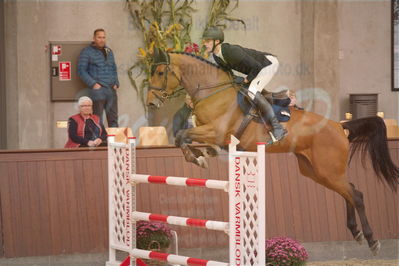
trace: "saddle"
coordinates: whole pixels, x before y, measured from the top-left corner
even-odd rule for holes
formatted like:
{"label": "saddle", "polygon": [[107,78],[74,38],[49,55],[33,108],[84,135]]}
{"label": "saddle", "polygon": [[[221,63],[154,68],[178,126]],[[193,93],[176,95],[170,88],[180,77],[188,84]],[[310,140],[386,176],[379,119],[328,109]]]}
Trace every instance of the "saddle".
{"label": "saddle", "polygon": [[[252,99],[247,95],[247,90],[245,87],[241,86],[237,93],[237,102],[245,117],[244,118],[235,134],[236,138],[240,138],[243,133],[248,125],[252,120],[257,123],[261,123],[269,126],[267,118],[260,115],[260,113]],[[263,95],[269,102],[271,104],[277,119],[281,122],[285,122],[289,121],[291,114],[289,107],[291,100],[287,95],[287,91],[285,90],[278,93],[272,93],[264,91],[262,93]]]}
{"label": "saddle", "polygon": [[[262,92],[262,94],[268,101],[271,104],[277,118],[281,122],[287,122],[290,118],[291,113],[289,108],[290,100],[288,97],[284,96],[286,91],[279,93]],[[245,115],[249,114],[249,113],[253,114],[253,118],[255,122],[259,123],[263,123],[268,120],[264,117],[260,117],[256,106],[252,99],[248,97],[245,89],[240,89],[237,94],[237,101],[240,108]],[[252,112],[251,109],[255,109]]]}

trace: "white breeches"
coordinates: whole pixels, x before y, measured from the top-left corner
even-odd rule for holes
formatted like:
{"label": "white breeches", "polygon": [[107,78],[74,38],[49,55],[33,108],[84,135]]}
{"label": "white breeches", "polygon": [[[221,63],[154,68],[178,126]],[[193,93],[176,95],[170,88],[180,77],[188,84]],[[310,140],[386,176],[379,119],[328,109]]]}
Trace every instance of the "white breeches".
{"label": "white breeches", "polygon": [[266,57],[271,63],[271,64],[263,68],[258,74],[252,81],[250,84],[249,89],[250,93],[249,94],[251,98],[254,98],[256,93],[258,92],[262,92],[262,91],[271,80],[277,71],[279,66],[279,62],[278,62],[277,58],[271,55],[267,55]]}

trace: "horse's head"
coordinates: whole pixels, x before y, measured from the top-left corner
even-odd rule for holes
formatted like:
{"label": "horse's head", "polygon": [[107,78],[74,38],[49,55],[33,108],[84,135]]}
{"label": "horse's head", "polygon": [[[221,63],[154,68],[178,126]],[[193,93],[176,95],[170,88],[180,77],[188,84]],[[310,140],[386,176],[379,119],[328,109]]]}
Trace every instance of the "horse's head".
{"label": "horse's head", "polygon": [[172,97],[174,94],[176,89],[180,83],[180,79],[178,75],[174,66],[169,64],[162,64],[154,66],[149,84],[149,89],[147,95],[147,106],[154,106],[158,108],[163,105],[165,101]]}
{"label": "horse's head", "polygon": [[151,78],[149,82],[149,89],[147,95],[147,106],[152,106],[159,107],[168,99],[174,94],[175,88],[180,84],[180,79],[176,73],[177,67],[172,64],[171,60],[170,55],[166,52],[158,48],[154,49],[153,65],[151,71]]}

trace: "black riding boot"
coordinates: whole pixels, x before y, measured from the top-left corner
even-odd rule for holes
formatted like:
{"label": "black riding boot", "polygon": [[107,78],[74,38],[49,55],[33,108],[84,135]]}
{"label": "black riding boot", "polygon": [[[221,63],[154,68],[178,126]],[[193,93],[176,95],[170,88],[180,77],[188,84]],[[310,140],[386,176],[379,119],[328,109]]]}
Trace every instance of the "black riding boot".
{"label": "black riding boot", "polygon": [[255,97],[254,101],[260,111],[268,121],[270,124],[272,128],[272,133],[276,140],[277,141],[278,141],[285,137],[287,133],[286,129],[281,125],[276,117],[273,109],[271,105],[260,92],[257,92],[255,96]]}

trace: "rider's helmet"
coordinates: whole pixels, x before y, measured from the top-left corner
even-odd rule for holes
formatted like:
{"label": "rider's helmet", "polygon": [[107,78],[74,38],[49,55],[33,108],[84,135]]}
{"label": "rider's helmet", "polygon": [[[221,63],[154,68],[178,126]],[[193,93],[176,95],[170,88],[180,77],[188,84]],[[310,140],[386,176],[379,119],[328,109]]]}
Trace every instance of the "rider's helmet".
{"label": "rider's helmet", "polygon": [[207,40],[218,40],[222,43],[224,40],[224,34],[222,30],[219,27],[213,26],[206,29],[203,34],[202,39]]}

